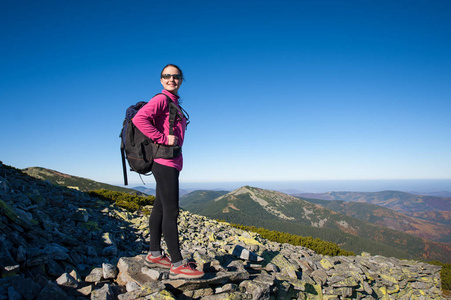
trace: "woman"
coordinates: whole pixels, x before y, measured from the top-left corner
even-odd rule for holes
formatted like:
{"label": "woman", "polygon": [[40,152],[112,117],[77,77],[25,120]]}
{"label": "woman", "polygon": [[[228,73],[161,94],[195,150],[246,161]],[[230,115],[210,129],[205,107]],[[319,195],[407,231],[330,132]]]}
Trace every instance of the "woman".
{"label": "woman", "polygon": [[[183,163],[182,153],[178,157],[168,158],[156,158],[151,169],[156,181],[156,196],[149,222],[150,230],[150,250],[145,259],[146,265],[155,267],[170,268],[170,278],[200,278],[205,274],[201,271],[196,270],[194,263],[187,263],[183,260],[180,250],[178,234],[177,219],[179,212],[179,173],[182,169]],[[160,80],[163,87],[163,95],[159,94],[154,97],[142,108],[138,112],[133,119],[135,126],[144,134],[159,144],[174,146],[183,146],[187,118],[179,118],[174,122],[173,134],[169,134],[169,104],[166,95],[178,106],[178,92],[183,80],[183,74],[179,66],[169,64],[162,69]],[[170,258],[164,254],[161,248],[162,233],[164,235]]]}

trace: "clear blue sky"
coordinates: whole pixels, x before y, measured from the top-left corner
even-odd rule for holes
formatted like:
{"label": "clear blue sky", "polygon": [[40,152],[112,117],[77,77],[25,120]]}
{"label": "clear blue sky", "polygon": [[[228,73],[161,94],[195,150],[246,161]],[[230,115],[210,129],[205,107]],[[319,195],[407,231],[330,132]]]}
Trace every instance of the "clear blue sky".
{"label": "clear blue sky", "polygon": [[[18,168],[39,166],[104,182],[121,184],[122,176],[118,137],[126,108],[137,101],[147,100],[160,91],[159,73],[164,65],[174,62],[183,69],[186,79],[180,90],[184,108],[190,113],[191,119],[187,132],[184,150],[185,165],[181,175],[181,182],[226,181],[392,179],[451,178],[451,2],[446,0],[396,1],[347,0],[343,1],[195,1],[26,1],[0,0],[0,112],[1,118],[0,161]],[[129,174],[132,182],[140,183],[138,175]]]}

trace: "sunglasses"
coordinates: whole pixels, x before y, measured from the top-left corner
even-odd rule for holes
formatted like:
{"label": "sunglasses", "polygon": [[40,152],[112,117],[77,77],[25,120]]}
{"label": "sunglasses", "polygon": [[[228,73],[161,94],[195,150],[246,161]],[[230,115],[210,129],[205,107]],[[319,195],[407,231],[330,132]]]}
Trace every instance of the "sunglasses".
{"label": "sunglasses", "polygon": [[170,78],[172,77],[176,80],[180,80],[182,79],[182,75],[178,74],[162,74],[161,77],[162,78],[166,80],[172,79]]}

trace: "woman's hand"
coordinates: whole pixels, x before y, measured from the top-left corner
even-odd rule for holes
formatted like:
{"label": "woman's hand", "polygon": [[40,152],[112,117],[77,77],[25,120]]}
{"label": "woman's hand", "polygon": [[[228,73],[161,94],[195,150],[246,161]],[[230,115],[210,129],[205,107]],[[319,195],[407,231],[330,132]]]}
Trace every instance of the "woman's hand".
{"label": "woman's hand", "polygon": [[178,138],[176,136],[172,135],[168,135],[168,145],[171,146],[176,146],[178,141]]}

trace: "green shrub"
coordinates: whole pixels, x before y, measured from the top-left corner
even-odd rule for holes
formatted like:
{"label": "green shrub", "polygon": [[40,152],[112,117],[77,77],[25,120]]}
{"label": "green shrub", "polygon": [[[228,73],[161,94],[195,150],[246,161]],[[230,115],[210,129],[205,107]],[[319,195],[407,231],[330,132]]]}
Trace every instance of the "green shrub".
{"label": "green shrub", "polygon": [[437,265],[442,267],[441,272],[441,277],[442,289],[445,290],[451,290],[451,264],[446,263],[442,263],[438,261],[432,261],[427,263]]}
{"label": "green shrub", "polygon": [[155,197],[150,195],[148,196],[139,196],[134,194],[130,194],[122,192],[106,190],[105,188],[100,190],[94,190],[87,192],[92,196],[111,202],[114,202],[116,206],[121,207],[129,211],[140,211],[143,206],[149,205],[153,205]]}
{"label": "green shrub", "polygon": [[344,256],[350,256],[355,254],[350,251],[343,250],[336,244],[331,242],[327,242],[322,240],[318,238],[315,239],[310,236],[308,237],[304,237],[283,232],[273,230],[269,230],[264,228],[252,226],[245,226],[231,223],[231,226],[241,229],[258,233],[262,237],[271,241],[282,243],[287,243],[298,246],[302,246],[313,250],[319,254],[333,256],[343,255]]}

